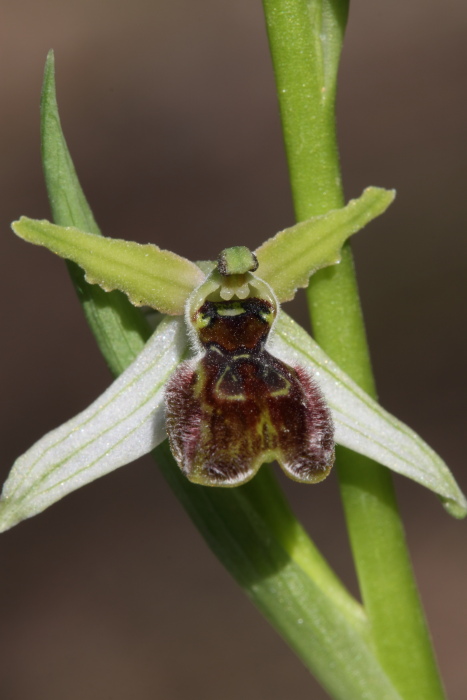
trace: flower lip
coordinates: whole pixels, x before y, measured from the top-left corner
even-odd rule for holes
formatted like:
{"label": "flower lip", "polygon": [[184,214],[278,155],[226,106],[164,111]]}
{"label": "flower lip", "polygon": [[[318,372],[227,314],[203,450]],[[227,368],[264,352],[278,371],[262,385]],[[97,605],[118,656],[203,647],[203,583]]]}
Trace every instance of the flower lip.
{"label": "flower lip", "polygon": [[251,297],[247,299],[231,302],[221,302],[205,301],[195,316],[194,323],[201,345],[205,348],[217,347],[224,353],[234,356],[259,350],[263,348],[278,310],[267,300]]}
{"label": "flower lip", "polygon": [[192,293],[187,300],[185,310],[185,320],[190,339],[195,353],[203,352],[203,347],[199,337],[199,329],[202,322],[200,311],[206,302],[219,305],[225,310],[231,308],[230,313],[236,313],[232,310],[241,308],[241,303],[249,299],[257,299],[267,302],[272,321],[271,329],[279,311],[279,304],[271,286],[251,272],[238,273],[226,275],[222,275],[216,267],[209,273],[205,279]]}
{"label": "flower lip", "polygon": [[[198,352],[194,358],[182,364],[169,381],[166,392],[167,414],[167,430],[172,451],[181,469],[190,481],[207,486],[233,486],[242,484],[251,479],[264,462],[276,459],[291,478],[306,483],[314,483],[326,477],[334,461],[333,427],[329,412],[317,386],[305,369],[291,366],[269,353],[265,346],[278,311],[278,303],[256,296],[230,301],[221,300],[218,291],[215,299],[208,298],[189,317]],[[269,286],[252,276],[250,294],[259,289],[270,295]],[[209,280],[205,289],[211,290]],[[199,291],[194,299],[200,300]]]}

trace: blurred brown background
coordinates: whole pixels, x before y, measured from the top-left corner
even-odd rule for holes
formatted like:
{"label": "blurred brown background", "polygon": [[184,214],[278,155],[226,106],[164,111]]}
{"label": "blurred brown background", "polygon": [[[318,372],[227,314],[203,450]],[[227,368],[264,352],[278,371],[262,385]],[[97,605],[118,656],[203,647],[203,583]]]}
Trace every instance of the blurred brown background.
{"label": "blurred brown background", "polygon": [[[105,233],[155,243],[189,257],[212,258],[224,246],[246,242],[252,247],[293,221],[270,62],[259,1],[107,0],[18,0],[1,3],[0,79],[2,323],[1,359],[2,417],[1,477],[5,477],[14,458],[45,432],[85,407],[109,383],[109,374],[87,330],[61,260],[18,240],[9,231],[9,222],[21,215],[49,217],[39,158],[39,97],[46,50],[56,49],[58,95],[63,125],[83,186]],[[327,696],[258,614],[207,549],[149,457],[92,484],[0,538],[0,697],[4,700],[154,700],[306,699]],[[448,461],[465,490],[465,263],[467,6],[463,0],[378,3],[362,0],[353,3],[342,65],[338,114],[342,162],[348,198],[371,184],[398,188],[398,199],[386,216],[357,237],[354,247],[381,401],[423,435]],[[467,635],[465,523],[449,519],[432,494],[400,477],[396,479],[414,563],[450,699],[465,699]],[[283,483],[307,528],[351,588],[356,590],[335,477],[316,488]]]}

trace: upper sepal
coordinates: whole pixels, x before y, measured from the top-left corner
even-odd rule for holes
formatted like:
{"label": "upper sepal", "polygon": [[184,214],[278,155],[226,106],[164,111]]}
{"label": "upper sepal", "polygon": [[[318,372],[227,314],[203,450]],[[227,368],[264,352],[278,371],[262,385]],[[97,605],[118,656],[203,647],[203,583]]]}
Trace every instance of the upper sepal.
{"label": "upper sepal", "polygon": [[73,227],[57,226],[45,220],[40,221],[22,217],[18,221],[13,223],[12,228],[15,233],[26,241],[43,246],[60,256],[74,261],[84,269],[87,281],[93,284],[97,284],[107,291],[117,289],[127,294],[131,302],[136,306],[147,305],[169,315],[182,315],[187,297],[204,280],[204,275],[196,264],[170,251],[161,249],[152,243],[144,245],[124,240],[108,238],[85,232]]}
{"label": "upper sepal", "polygon": [[259,265],[256,274],[273,288],[280,303],[293,299],[298,288],[307,286],[310,276],[319,269],[340,262],[341,247],[349,237],[385,211],[394,199],[396,192],[369,186],[358,199],[352,200],[344,207],[299,223],[278,233],[259,247],[255,252]]}

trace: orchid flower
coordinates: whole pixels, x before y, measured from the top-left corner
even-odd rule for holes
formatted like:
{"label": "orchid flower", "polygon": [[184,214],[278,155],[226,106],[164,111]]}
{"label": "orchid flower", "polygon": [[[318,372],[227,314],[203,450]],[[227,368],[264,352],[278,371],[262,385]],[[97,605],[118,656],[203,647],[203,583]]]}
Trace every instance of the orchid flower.
{"label": "orchid flower", "polygon": [[397,472],[410,477],[438,494],[452,514],[460,516],[466,513],[467,503],[445,464],[414,432],[390,415],[358,387],[278,305],[291,299],[315,270],[338,262],[341,246],[349,236],[387,208],[395,194],[378,188],[368,188],[359,199],[350,201],[346,207],[282,230],[253,253],[241,246],[223,250],[216,263],[195,263],[158,247],[107,238],[73,228],[22,218],[12,226],[17,235],[81,265],[88,281],[108,291],[118,289],[126,293],[133,305],[147,305],[166,314],[137,358],[91,406],[38,441],[17,460],[5,484],[0,505],[0,525],[3,530],[39,512],[77,488],[149,452],[168,435],[174,456],[188,478],[205,486],[236,486],[252,478],[263,462],[277,459],[292,478],[311,484],[327,476],[333,461],[333,428],[338,443],[373,458]]}
{"label": "orchid flower", "polygon": [[[277,459],[288,475],[307,484],[322,480],[333,466],[334,441],[370,457],[436,492],[452,515],[462,518],[467,512],[467,502],[446,465],[418,435],[388,413],[354,383],[279,306],[293,298],[298,288],[306,286],[311,275],[320,268],[338,263],[343,242],[390,206],[395,192],[372,187],[344,207],[290,227],[265,242],[253,253],[241,245],[223,250],[215,262],[195,263],[151,244],[145,245],[103,237],[77,228],[24,218],[13,224],[13,231],[26,241],[43,246],[83,268],[87,281],[107,291],[122,290],[134,306],[149,306],[164,315],[140,354],[103,394],[84,411],[43,437],[16,461],[5,484],[0,501],[0,530],[4,530],[38,513],[72,491],[152,450],[168,436],[173,454],[188,479],[204,486],[237,486],[252,478],[263,463]],[[43,98],[43,144],[54,162],[53,173],[67,173],[83,211],[82,196],[60,128],[54,92],[53,57],[49,55]],[[92,228],[92,217],[83,223]]]}

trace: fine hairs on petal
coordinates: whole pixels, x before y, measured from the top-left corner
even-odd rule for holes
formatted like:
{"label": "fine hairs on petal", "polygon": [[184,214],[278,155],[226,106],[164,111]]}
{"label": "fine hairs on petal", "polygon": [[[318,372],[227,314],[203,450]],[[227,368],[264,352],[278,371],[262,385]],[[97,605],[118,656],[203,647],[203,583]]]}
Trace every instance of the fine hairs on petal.
{"label": "fine hairs on petal", "polygon": [[186,318],[192,330],[196,355],[194,359],[183,364],[169,381],[167,389],[167,430],[172,451],[181,469],[191,481],[207,486],[237,486],[251,479],[263,463],[276,459],[290,478],[306,483],[314,483],[326,477],[334,461],[333,430],[329,412],[319,391],[307,372],[288,365],[268,353],[265,344],[278,314],[278,304],[269,286],[252,275],[240,280],[240,288],[248,284],[252,296],[226,300],[222,292],[217,295],[217,279],[214,272],[201,287],[194,292],[187,305]]}

